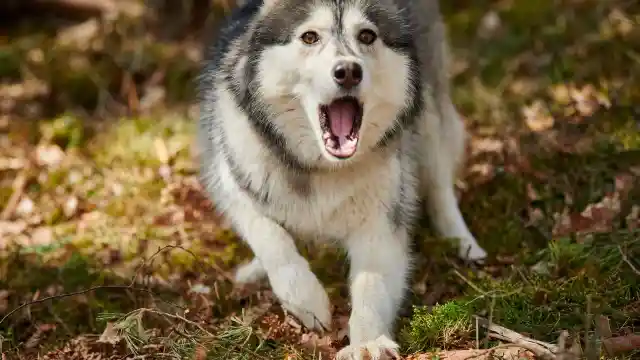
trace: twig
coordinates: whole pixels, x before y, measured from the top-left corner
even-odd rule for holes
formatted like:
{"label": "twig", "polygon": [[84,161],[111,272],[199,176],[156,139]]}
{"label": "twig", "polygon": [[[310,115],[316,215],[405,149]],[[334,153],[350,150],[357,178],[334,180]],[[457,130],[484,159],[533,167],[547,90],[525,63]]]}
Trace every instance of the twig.
{"label": "twig", "polygon": [[632,270],[634,272],[639,276],[640,276],[640,270],[637,268],[635,266],[630,260],[626,254],[623,250],[621,246],[622,245],[618,245],[618,249],[621,255],[623,261],[628,264],[628,265]]}
{"label": "twig", "polygon": [[[147,293],[151,295],[155,295],[153,292],[147,289],[132,287],[133,286],[113,285],[107,285],[105,286],[97,286],[82,290],[74,292],[56,295],[31,301],[24,303],[12,310],[0,320],[0,325],[13,314],[22,309],[29,306],[45,302],[51,300],[55,300],[63,298],[75,296],[85,294],[97,290],[104,289],[108,289],[129,290]],[[186,308],[177,304],[166,300],[160,299],[160,301],[172,306],[176,307],[182,310],[186,310]]]}
{"label": "twig", "polygon": [[203,332],[208,336],[215,339],[214,335],[199,324],[195,322],[178,315],[174,314],[166,313],[158,310],[147,308],[141,308],[136,310],[142,313],[147,312],[162,316],[164,316],[185,322],[186,323],[196,327]]}
{"label": "twig", "polygon": [[542,359],[555,359],[555,354],[558,353],[558,347],[554,345],[526,337],[516,332],[491,322],[484,318],[476,316],[477,322],[482,326],[488,329],[490,336],[496,338],[510,342],[513,344],[518,345],[531,351]]}
{"label": "twig", "polygon": [[[148,259],[143,259],[143,262],[138,267],[135,272],[135,274],[129,286],[133,286],[137,280],[139,274],[142,269],[146,269],[146,265],[152,265],[153,261],[158,255],[166,250],[180,249],[191,255],[198,264],[206,267],[208,265],[201,261],[195,253],[190,250],[183,247],[179,245],[165,245],[152,254]],[[223,270],[216,266],[208,266],[221,273],[221,274],[225,279],[231,282],[233,279],[222,271]],[[185,236],[184,234],[180,233],[181,237]]]}

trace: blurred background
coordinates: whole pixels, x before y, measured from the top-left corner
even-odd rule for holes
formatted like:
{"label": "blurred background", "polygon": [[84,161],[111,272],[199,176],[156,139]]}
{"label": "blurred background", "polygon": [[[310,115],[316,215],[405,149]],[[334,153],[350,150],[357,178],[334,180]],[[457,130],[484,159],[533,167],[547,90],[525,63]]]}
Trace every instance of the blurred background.
{"label": "blurred background", "polygon": [[[332,249],[304,248],[335,305],[336,328],[330,335],[308,333],[279,309],[267,287],[235,290],[229,280],[231,269],[251,256],[223,219],[217,216],[197,180],[194,132],[198,114],[195,87],[204,45],[235,5],[233,0],[5,0],[0,3],[0,322],[0,353],[4,359],[101,359],[126,357],[215,359],[328,358],[345,343],[348,300],[343,255]],[[451,69],[454,99],[470,131],[467,164],[458,182],[461,207],[473,233],[492,254],[491,263],[476,272],[457,262],[451,243],[435,237],[425,225],[416,249],[420,253],[411,291],[397,329],[405,355],[445,351],[444,356],[470,356],[465,348],[489,348],[502,342],[484,328],[478,340],[472,315],[489,317],[502,326],[552,345],[567,330],[567,346],[584,356],[638,356],[640,317],[640,3],[630,0],[450,0],[442,3],[453,51]],[[520,350],[504,356],[533,356]]]}

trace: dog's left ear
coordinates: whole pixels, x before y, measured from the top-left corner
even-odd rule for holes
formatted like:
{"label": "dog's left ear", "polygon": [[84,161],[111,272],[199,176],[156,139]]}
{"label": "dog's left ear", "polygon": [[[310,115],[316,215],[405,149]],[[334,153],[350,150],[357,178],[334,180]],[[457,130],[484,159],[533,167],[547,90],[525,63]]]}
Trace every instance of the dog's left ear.
{"label": "dog's left ear", "polygon": [[267,9],[271,8],[281,2],[281,0],[262,0],[263,2],[263,8]]}
{"label": "dog's left ear", "polygon": [[[271,6],[280,1],[281,0],[262,0],[262,6],[268,7]],[[239,8],[244,6],[251,0],[236,0],[235,5]]]}

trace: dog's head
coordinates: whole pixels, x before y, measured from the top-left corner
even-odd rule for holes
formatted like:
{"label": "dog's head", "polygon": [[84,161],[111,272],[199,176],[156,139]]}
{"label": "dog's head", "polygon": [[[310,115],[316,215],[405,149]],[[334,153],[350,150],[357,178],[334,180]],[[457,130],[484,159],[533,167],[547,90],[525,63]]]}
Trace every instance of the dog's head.
{"label": "dog's head", "polygon": [[254,55],[249,58],[259,99],[267,105],[270,120],[299,158],[316,166],[330,165],[357,157],[380,146],[402,126],[403,118],[411,115],[419,104],[419,70],[412,36],[406,18],[392,0],[264,0],[265,4],[250,40],[250,50]]}

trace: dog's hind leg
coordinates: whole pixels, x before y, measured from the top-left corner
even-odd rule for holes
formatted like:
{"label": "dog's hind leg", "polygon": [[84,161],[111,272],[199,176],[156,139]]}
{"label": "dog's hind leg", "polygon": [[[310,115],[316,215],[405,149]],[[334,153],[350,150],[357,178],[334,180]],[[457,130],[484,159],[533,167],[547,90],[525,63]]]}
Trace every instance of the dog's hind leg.
{"label": "dog's hind leg", "polygon": [[443,99],[439,105],[431,98],[431,104],[426,104],[429,110],[420,124],[420,132],[425,140],[421,155],[422,163],[422,192],[425,198],[428,214],[436,230],[441,236],[459,239],[459,255],[463,260],[478,261],[484,260],[487,254],[470,232],[460,211],[454,190],[454,183],[457,170],[463,160],[466,135],[463,122],[454,106],[448,98]]}

